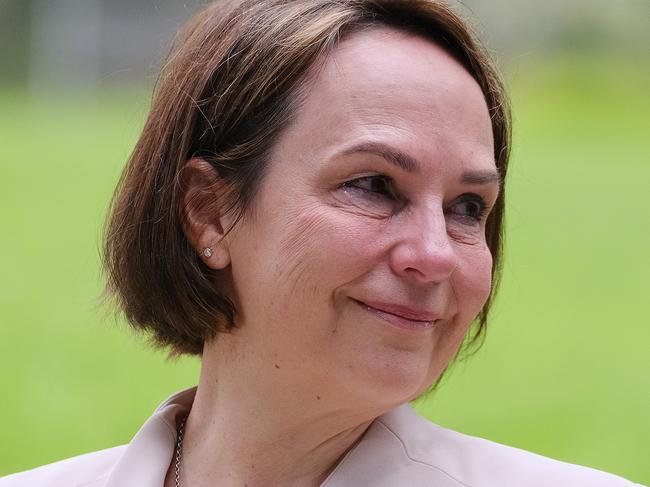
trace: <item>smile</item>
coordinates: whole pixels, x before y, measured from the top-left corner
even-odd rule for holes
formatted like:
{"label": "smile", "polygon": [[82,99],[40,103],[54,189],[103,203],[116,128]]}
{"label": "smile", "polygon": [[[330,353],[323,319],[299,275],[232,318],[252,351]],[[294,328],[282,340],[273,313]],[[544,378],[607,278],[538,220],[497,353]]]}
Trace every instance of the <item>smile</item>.
{"label": "smile", "polygon": [[400,306],[381,303],[373,303],[370,305],[364,302],[353,299],[360,307],[389,324],[398,328],[414,331],[424,332],[433,329],[435,325],[440,319],[432,314],[417,312]]}

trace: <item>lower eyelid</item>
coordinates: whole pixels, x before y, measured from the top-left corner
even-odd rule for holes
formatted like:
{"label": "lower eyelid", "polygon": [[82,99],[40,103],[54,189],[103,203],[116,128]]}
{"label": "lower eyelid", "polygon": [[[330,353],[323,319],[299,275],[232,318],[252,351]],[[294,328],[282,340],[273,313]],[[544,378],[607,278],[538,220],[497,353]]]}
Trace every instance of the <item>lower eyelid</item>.
{"label": "lower eyelid", "polygon": [[379,203],[387,201],[385,196],[381,194],[373,192],[363,188],[349,185],[342,185],[339,189],[345,195],[350,198],[366,200],[370,200],[374,203],[380,202]]}

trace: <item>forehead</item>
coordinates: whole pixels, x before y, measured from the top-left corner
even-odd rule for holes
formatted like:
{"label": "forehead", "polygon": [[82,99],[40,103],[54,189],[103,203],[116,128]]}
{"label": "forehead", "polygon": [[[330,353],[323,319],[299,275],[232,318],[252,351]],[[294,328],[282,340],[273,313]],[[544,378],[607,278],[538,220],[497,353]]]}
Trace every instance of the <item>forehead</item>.
{"label": "forehead", "polygon": [[375,28],[353,34],[343,40],[324,62],[314,68],[308,77],[306,95],[292,128],[292,139],[305,149],[341,148],[354,142],[368,140],[388,143],[411,153],[414,157],[430,159],[432,151],[439,156],[459,160],[482,160],[484,165],[494,166],[492,131],[487,106],[480,88],[464,67],[442,48],[422,37],[388,28]]}

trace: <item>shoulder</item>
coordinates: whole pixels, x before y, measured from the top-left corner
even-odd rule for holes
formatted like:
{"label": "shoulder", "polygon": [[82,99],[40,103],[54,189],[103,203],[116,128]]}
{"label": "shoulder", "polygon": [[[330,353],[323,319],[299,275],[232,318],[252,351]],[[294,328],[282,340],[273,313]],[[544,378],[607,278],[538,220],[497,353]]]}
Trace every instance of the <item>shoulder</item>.
{"label": "shoulder", "polygon": [[403,455],[420,468],[430,468],[448,477],[449,485],[476,487],[499,485],[504,487],[526,485],[532,487],[541,486],[604,487],[630,487],[634,484],[620,477],[590,468],[567,463],[508,446],[443,428],[418,415],[409,405],[404,405],[377,419],[375,427],[381,430],[387,441],[392,441],[403,450]]}
{"label": "shoulder", "polygon": [[47,486],[68,487],[99,487],[104,485],[114,466],[122,456],[126,446],[119,446],[66,459],[30,470],[10,475],[6,477],[0,478],[0,487],[43,487]]}

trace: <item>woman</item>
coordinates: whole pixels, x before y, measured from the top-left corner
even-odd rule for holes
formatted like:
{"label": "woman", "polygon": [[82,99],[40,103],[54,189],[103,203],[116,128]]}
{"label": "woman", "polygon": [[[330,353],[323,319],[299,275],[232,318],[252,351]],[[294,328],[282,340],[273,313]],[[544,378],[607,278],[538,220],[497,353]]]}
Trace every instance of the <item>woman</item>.
{"label": "woman", "polygon": [[163,72],[149,118],[118,188],[107,230],[105,255],[111,295],[115,296],[130,322],[173,353],[202,355],[199,387],[178,393],[161,405],[129,444],[71,459],[3,479],[1,486],[331,486],[624,486],[633,484],[613,475],[560,462],[441,428],[418,416],[407,404],[435,385],[464,342],[475,341],[484,329],[500,263],[505,178],[509,149],[509,118],[504,91],[486,55],[469,33],[466,25],[441,3],[432,1],[358,0],[254,0],[211,5],[187,27]]}

